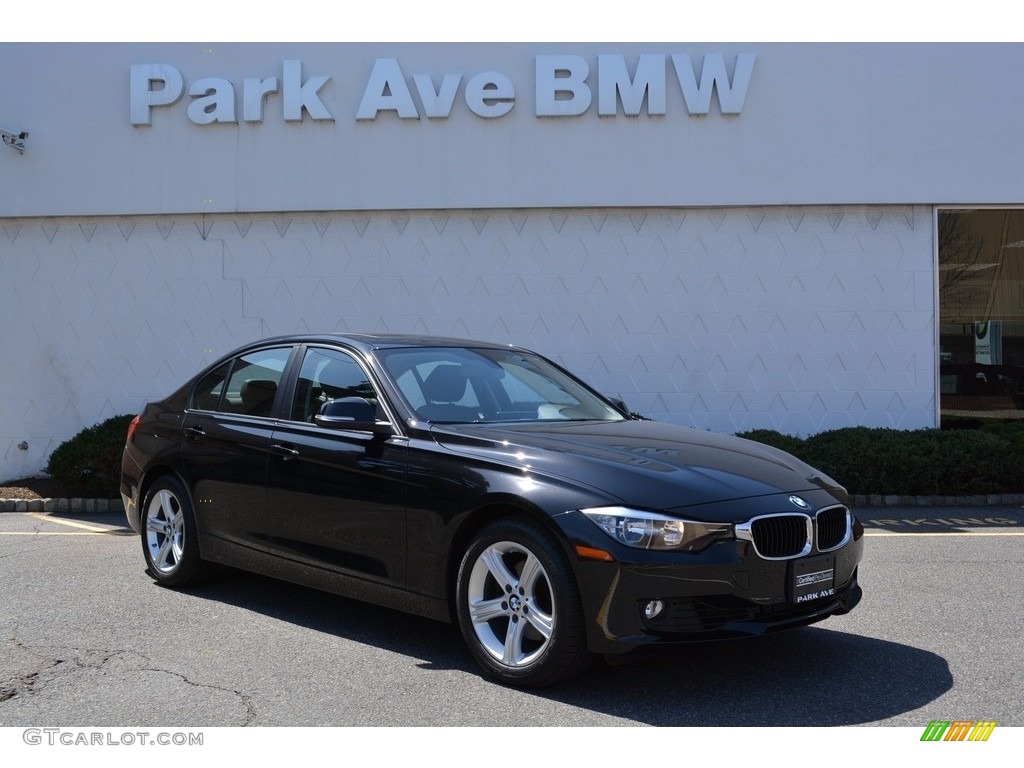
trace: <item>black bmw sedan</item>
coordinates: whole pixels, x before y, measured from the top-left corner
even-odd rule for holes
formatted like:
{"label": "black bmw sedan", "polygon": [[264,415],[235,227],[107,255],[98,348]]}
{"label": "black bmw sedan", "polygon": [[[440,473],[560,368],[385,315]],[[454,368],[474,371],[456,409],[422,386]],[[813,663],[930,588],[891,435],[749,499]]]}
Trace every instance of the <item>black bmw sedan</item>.
{"label": "black bmw sedan", "polygon": [[148,405],[130,426],[123,457],[121,491],[130,525],[139,533],[149,574],[163,585],[183,587],[200,582],[217,562],[457,624],[474,658],[487,673],[506,684],[546,686],[580,674],[597,654],[613,655],[689,641],[734,638],[805,625],[851,610],[862,597],[856,573],[863,549],[863,529],[848,507],[847,492],[831,478],[787,454],[755,442],[637,418],[545,358],[521,348],[447,338],[333,334],[270,338],[242,347],[208,367],[167,398]]}

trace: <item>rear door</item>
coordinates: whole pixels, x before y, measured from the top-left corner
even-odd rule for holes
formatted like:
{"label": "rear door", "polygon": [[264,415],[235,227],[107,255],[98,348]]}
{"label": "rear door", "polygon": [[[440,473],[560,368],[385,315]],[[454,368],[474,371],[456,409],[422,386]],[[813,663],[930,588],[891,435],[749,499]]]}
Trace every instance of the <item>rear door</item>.
{"label": "rear door", "polygon": [[183,426],[183,469],[195,504],[197,523],[203,535],[214,538],[213,544],[232,545],[260,549],[266,549],[266,481],[270,441],[279,404],[281,384],[293,347],[289,345],[252,351],[232,359],[200,379],[191,395]]}

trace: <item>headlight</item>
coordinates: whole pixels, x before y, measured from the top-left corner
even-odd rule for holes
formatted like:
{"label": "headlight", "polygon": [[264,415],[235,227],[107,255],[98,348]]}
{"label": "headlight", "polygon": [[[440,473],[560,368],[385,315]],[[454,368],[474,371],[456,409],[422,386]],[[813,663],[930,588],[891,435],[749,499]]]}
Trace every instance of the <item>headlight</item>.
{"label": "headlight", "polygon": [[603,507],[579,510],[608,535],[620,543],[637,549],[695,552],[705,548],[714,540],[731,536],[731,525],[720,523],[707,523],[682,519],[657,513],[621,507]]}

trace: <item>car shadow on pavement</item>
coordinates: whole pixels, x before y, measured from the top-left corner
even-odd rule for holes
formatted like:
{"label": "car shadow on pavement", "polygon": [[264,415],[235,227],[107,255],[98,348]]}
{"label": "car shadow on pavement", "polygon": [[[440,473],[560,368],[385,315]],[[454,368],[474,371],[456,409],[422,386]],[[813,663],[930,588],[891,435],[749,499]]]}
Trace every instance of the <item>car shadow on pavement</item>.
{"label": "car shadow on pavement", "polygon": [[937,654],[906,645],[823,628],[827,623],[756,638],[716,643],[700,643],[619,666],[596,667],[591,676],[541,694],[545,697],[658,726],[699,727],[829,727],[876,723],[923,707],[953,688],[953,678],[946,660]]}
{"label": "car shadow on pavement", "polygon": [[[682,727],[764,727],[799,726],[826,727],[876,723],[922,708],[953,688],[953,678],[946,660],[935,653],[898,643],[827,629],[819,625],[746,640],[691,644],[679,649],[612,664],[600,659],[583,677],[558,686],[532,691],[507,690],[510,695],[536,696],[643,724]],[[482,677],[464,645],[458,627],[267,578],[225,569],[212,581],[188,592],[196,597],[230,604],[290,623],[415,658],[420,669],[456,670]]]}

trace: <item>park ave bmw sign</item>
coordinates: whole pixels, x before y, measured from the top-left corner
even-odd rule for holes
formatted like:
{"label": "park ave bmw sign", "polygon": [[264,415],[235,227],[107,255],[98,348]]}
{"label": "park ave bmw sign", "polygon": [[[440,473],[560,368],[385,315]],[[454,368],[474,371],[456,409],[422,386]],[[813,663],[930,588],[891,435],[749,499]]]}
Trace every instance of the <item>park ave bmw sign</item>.
{"label": "park ave bmw sign", "polygon": [[[666,115],[669,89],[678,89],[690,117],[709,114],[715,93],[721,115],[741,114],[755,61],[754,53],[741,53],[728,59],[722,54],[708,53],[698,58],[684,53],[649,53],[638,56],[633,67],[622,54],[601,54],[592,62],[579,55],[538,55],[534,61],[534,115],[539,118],[573,117],[591,112],[595,103],[598,117]],[[135,126],[150,125],[161,110],[174,108],[188,92],[187,116],[197,126],[218,123],[262,123],[266,114],[279,111],[284,121],[333,121],[335,117],[320,94],[332,75],[304,73],[301,60],[284,60],[280,75],[245,77],[239,83],[220,77],[201,77],[188,84],[179,68],[167,63],[134,64],[130,69],[130,121]],[[501,118],[516,108],[519,85],[502,72],[407,72],[396,58],[376,58],[357,104],[353,98],[354,116],[357,121],[373,121],[390,114],[404,120],[448,119],[461,101],[472,114],[485,119]]]}

